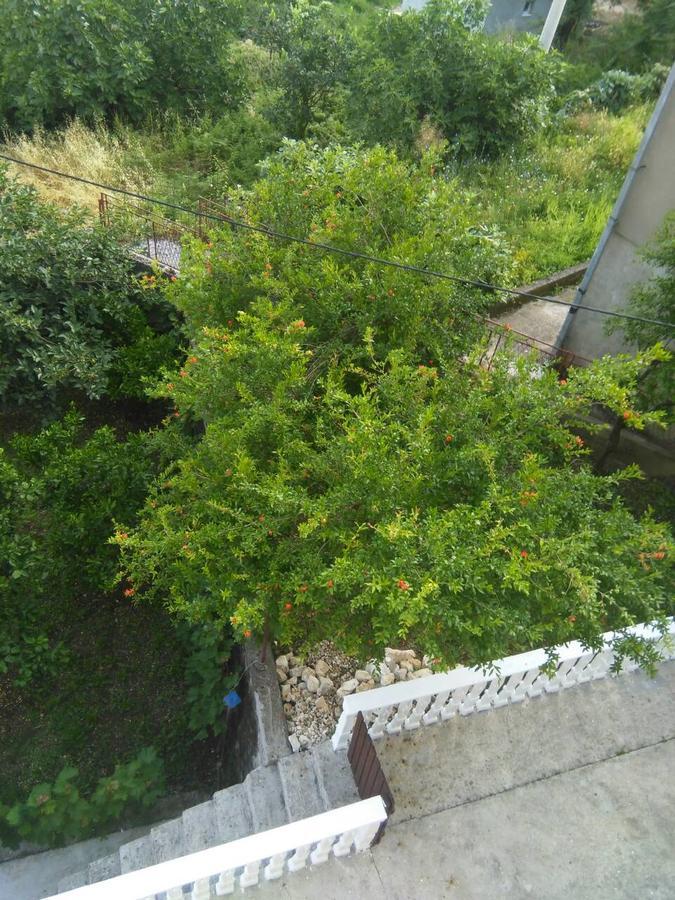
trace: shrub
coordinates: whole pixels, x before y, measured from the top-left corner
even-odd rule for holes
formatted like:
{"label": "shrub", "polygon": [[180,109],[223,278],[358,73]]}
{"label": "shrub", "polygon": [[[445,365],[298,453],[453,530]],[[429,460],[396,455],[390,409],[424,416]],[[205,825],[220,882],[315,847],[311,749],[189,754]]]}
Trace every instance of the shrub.
{"label": "shrub", "polygon": [[[170,309],[157,294],[144,293],[123,250],[118,245],[114,234],[100,226],[91,224],[78,212],[63,213],[39,201],[33,189],[17,184],[0,171],[0,296],[0,350],[4,356],[0,378],[0,403],[7,408],[37,402],[58,404],[69,393],[96,399],[111,391],[138,396],[142,391],[142,379],[156,371],[157,362],[170,363],[176,352],[176,337],[158,333],[148,324],[153,311],[163,318],[165,331],[171,326]],[[130,371],[120,371],[124,350],[129,358],[139,341],[148,359],[135,359],[133,380]]]}
{"label": "shrub", "polygon": [[143,435],[133,435],[121,443],[112,429],[104,426],[85,438],[82,417],[72,411],[60,422],[56,422],[34,436],[16,437],[5,451],[0,448],[0,560],[0,672],[9,671],[19,684],[27,684],[38,676],[55,675],[63,659],[63,647],[51,640],[51,634],[72,603],[87,604],[108,587],[117,568],[117,552],[107,543],[115,518],[133,518],[144,499],[154,468],[148,445]]}
{"label": "shrub", "polygon": [[48,127],[60,126],[75,115],[87,121],[116,116],[133,121],[143,120],[154,108],[180,111],[238,105],[245,91],[242,71],[228,56],[230,29],[237,26],[236,6],[215,2],[197,4],[167,0],[31,0],[30,7],[15,0],[1,0],[0,5],[0,119],[13,128],[29,131],[39,124]]}
{"label": "shrub", "polygon": [[2,828],[3,839],[16,845],[20,839],[44,846],[58,846],[92,836],[119,819],[122,814],[128,814],[151,805],[162,795],[164,788],[163,764],[153,748],[144,748],[132,762],[117,765],[112,775],[100,779],[96,788],[89,797],[82,796],[77,786],[78,769],[71,766],[64,767],[53,784],[40,784],[33,789],[25,802],[0,810],[6,826]]}
{"label": "shrub", "polygon": [[[672,612],[672,546],[666,527],[649,519],[635,520],[616,496],[617,478],[598,478],[584,463],[583,441],[569,427],[599,401],[619,412],[631,409],[632,423],[641,428],[645,420],[631,408],[637,374],[651,360],[605,362],[570,374],[565,385],[527,360],[504,359],[490,372],[446,358],[431,366],[397,350],[367,368],[333,365],[317,383],[304,341],[274,320],[246,316],[226,343],[216,331],[205,337],[199,351],[206,364],[181,380],[174,393],[181,411],[215,409],[202,442],[159,484],[139,526],[118,543],[135,584],[193,623],[217,616],[241,638],[268,633],[294,646],[331,638],[362,659],[378,656],[391,641],[410,641],[446,664],[479,663],[539,645],[552,646],[577,637],[596,647],[601,633]],[[225,399],[215,405],[204,398],[216,393]]]}
{"label": "shrub", "polygon": [[[528,38],[509,43],[466,27],[467,6],[462,4],[432,0],[419,12],[411,12],[398,16],[381,14],[363,41],[360,53],[352,68],[354,75],[349,106],[354,133],[369,141],[392,141],[407,147],[413,144],[421,121],[427,116],[442,132],[454,149],[463,155],[494,156],[534,135],[546,119],[558,64],[554,56],[547,56]],[[481,4],[468,6],[472,28],[481,18]]]}

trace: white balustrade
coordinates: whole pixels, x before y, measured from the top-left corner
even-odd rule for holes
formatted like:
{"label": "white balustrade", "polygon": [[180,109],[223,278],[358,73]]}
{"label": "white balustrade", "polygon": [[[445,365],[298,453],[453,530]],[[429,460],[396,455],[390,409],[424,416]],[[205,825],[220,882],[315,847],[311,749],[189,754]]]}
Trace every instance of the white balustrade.
{"label": "white balustrade", "polygon": [[[479,668],[460,667],[445,673],[400,682],[396,684],[346,696],[343,702],[343,710],[332,739],[334,749],[346,749],[359,711],[363,714],[370,736],[376,739],[444,721],[459,715],[463,716],[504,706],[609,676],[615,657],[611,644],[625,635],[610,632],[603,635],[604,647],[597,652],[575,641],[555,648],[556,670],[550,677],[543,670],[549,660],[549,653],[541,649],[498,660],[490,668],[492,675]],[[675,658],[675,619],[671,619],[666,637],[651,625],[641,625],[628,629],[625,634],[649,640],[656,645],[664,659]],[[638,666],[633,662],[625,660],[621,671],[632,671]]]}
{"label": "white balustrade", "polygon": [[339,857],[367,849],[387,816],[385,805],[381,797],[377,796],[324,813],[173,860],[53,896],[47,900],[154,900],[160,893],[169,898],[184,897],[183,886],[191,886],[187,895],[191,900],[205,900],[232,894],[238,886],[242,888],[259,884],[261,877],[267,880],[279,878],[285,870],[296,871],[310,863],[316,866],[326,861],[332,853]]}

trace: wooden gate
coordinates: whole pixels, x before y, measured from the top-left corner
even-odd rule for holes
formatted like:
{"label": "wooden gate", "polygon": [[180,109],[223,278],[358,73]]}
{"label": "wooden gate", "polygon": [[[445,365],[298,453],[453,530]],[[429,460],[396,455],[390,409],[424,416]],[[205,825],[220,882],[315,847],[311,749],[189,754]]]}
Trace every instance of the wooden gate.
{"label": "wooden gate", "polygon": [[[381,796],[384,801],[388,816],[394,812],[394,799],[378,757],[374,743],[369,734],[363,715],[359,711],[352,733],[347,754],[359,795],[361,799],[368,799],[375,796]],[[386,820],[381,826],[373,842],[374,845],[379,841],[386,825]]]}

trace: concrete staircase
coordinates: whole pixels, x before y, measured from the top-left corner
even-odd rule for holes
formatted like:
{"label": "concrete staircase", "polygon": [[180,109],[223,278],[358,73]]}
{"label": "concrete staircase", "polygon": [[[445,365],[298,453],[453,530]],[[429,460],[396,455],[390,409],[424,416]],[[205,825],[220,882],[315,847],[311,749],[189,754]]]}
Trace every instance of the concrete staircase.
{"label": "concrete staircase", "polygon": [[65,876],[57,883],[59,893],[160,863],[355,802],[359,799],[345,751],[333,751],[331,743],[327,741],[306,751],[286,756],[269,765],[253,769],[241,783],[215,793],[211,799],[183,811],[181,816],[154,826],[148,834],[120,846],[118,851],[90,863],[86,869]]}

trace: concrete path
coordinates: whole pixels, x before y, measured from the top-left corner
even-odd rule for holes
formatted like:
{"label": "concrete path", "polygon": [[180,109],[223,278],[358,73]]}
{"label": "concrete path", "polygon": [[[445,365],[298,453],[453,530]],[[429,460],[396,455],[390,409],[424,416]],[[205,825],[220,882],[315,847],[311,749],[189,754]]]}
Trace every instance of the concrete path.
{"label": "concrete path", "polygon": [[491,900],[503,897],[542,900],[638,900],[675,896],[675,662],[665,663],[654,680],[639,672],[582,686],[519,705],[457,719],[377,744],[398,807],[379,845],[354,859],[332,860],[323,866],[256,889],[256,898],[299,900],[361,898],[372,900]]}
{"label": "concrete path", "polygon": [[[542,342],[554,345],[560,330],[568,314],[568,308],[562,305],[554,304],[544,300],[532,300],[493,317],[494,321],[504,325],[509,324],[514,330],[531,336]],[[572,287],[556,293],[556,298],[568,303],[573,302],[576,292],[576,287]]]}

